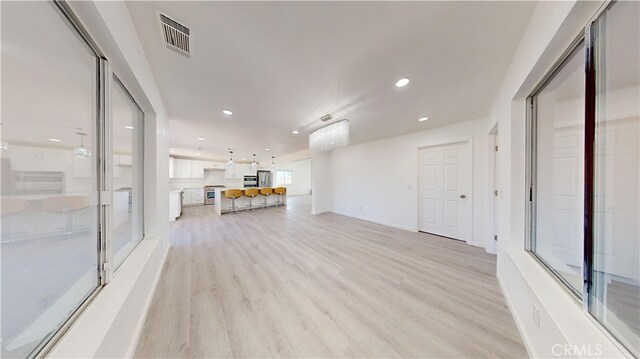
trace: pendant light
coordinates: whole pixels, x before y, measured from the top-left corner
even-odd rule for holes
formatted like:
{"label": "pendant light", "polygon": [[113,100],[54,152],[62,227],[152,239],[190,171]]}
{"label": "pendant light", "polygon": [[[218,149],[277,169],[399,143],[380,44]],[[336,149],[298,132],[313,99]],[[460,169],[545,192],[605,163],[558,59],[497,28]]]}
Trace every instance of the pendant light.
{"label": "pendant light", "polygon": [[258,165],[256,161],[256,155],[255,153],[251,156],[253,156],[253,161],[251,165],[252,168],[257,168]]}
{"label": "pendant light", "polygon": [[271,169],[273,171],[275,171],[275,158],[276,157],[272,156],[272,160]]}
{"label": "pendant light", "polygon": [[232,156],[233,152],[229,147],[229,152],[230,158],[228,162],[228,166],[231,167],[235,166],[234,165],[234,162]]}
{"label": "pendant light", "polygon": [[77,158],[84,159],[88,158],[91,154],[91,151],[85,147],[83,142],[84,138],[87,134],[86,133],[78,132],[77,134],[80,136],[81,140],[81,144],[78,148],[77,146],[74,150],[74,153]]}

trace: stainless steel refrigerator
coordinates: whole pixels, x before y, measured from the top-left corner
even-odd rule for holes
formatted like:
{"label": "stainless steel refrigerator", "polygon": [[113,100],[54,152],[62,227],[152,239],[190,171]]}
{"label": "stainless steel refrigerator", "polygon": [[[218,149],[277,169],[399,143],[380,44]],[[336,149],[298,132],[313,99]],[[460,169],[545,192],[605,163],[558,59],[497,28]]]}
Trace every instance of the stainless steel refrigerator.
{"label": "stainless steel refrigerator", "polygon": [[269,171],[264,171],[258,170],[257,173],[258,187],[271,187],[272,185],[272,173]]}

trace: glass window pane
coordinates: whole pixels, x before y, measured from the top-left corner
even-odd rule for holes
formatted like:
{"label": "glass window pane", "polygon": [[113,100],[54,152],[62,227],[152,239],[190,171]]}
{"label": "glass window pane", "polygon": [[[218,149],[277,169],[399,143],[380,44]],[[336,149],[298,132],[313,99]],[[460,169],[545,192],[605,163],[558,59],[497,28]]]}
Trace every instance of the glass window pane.
{"label": "glass window pane", "polygon": [[597,98],[596,140],[595,145],[594,242],[594,258],[593,275],[594,283],[592,312],[610,331],[638,357],[640,353],[640,157],[640,2],[617,2],[599,18],[594,27],[596,32]]}
{"label": "glass window pane", "polygon": [[536,170],[535,174],[536,192],[534,234],[532,250],[579,294],[582,288],[583,230],[584,118],[584,46],[580,45],[567,59],[564,64],[540,92],[534,98],[536,106],[536,149],[535,158]]}
{"label": "glass window pane", "polygon": [[117,78],[114,78],[111,95],[113,134],[113,185],[114,191],[113,196],[112,215],[113,231],[112,240],[113,260],[116,270],[144,237],[143,220],[143,113]]}
{"label": "glass window pane", "polygon": [[52,2],[1,2],[2,66],[1,195],[1,357],[27,357],[33,355],[99,285],[98,258],[98,196],[96,135],[97,59]]}

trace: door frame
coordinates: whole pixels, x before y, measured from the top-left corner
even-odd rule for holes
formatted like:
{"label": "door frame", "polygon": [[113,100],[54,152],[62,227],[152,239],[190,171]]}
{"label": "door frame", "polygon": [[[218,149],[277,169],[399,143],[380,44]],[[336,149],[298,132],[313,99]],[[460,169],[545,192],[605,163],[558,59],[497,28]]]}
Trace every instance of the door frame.
{"label": "door frame", "polygon": [[[442,141],[421,145],[417,147],[416,157],[417,175],[416,218],[417,222],[416,224],[417,232],[428,233],[420,230],[421,211],[420,204],[420,186],[421,182],[420,159],[420,152],[423,150],[435,147],[457,144],[466,144],[467,156],[467,166],[470,179],[469,183],[469,187],[465,194],[467,195],[468,205],[465,212],[465,216],[468,220],[464,230],[463,238],[459,239],[451,238],[455,240],[460,240],[469,243],[473,243],[473,201],[474,171],[473,142],[473,138],[471,137],[454,140]],[[437,234],[431,234],[436,236],[445,237]]]}

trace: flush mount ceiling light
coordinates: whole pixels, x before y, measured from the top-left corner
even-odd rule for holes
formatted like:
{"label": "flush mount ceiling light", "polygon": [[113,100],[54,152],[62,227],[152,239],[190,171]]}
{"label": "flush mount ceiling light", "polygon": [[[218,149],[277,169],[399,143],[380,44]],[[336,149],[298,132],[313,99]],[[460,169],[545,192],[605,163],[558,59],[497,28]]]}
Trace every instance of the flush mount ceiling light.
{"label": "flush mount ceiling light", "polygon": [[252,168],[256,168],[258,165],[256,161],[256,155],[255,153],[251,156],[253,156],[253,161],[251,165]]}
{"label": "flush mount ceiling light", "polygon": [[294,130],[293,129],[292,134],[299,134],[299,131],[298,130]]}
{"label": "flush mount ceiling light", "polygon": [[270,151],[270,148],[265,148],[265,151]]}
{"label": "flush mount ceiling light", "polygon": [[224,114],[228,116],[234,115],[233,114],[233,112],[227,109],[224,109],[222,110],[223,114]]}
{"label": "flush mount ceiling light", "polygon": [[245,157],[242,158],[243,162],[244,161],[248,159]]}
{"label": "flush mount ceiling light", "polygon": [[418,121],[421,122],[427,121],[429,118],[427,117],[421,117],[423,118],[419,118]]}
{"label": "flush mount ceiling light", "polygon": [[205,141],[205,138],[200,137],[196,139],[199,141]]}
{"label": "flush mount ceiling light", "polygon": [[81,144],[78,148],[77,146],[74,150],[74,153],[77,158],[85,159],[89,157],[91,155],[91,151],[85,147],[83,142],[84,136],[88,135],[85,133],[79,132],[77,133],[81,138]]}
{"label": "flush mount ceiling light", "polygon": [[197,156],[198,156],[202,155],[199,153],[194,154]]}
{"label": "flush mount ceiling light", "polygon": [[61,142],[61,141],[60,139],[52,138],[47,139],[52,142]]}
{"label": "flush mount ceiling light", "polygon": [[349,142],[349,119],[344,119],[326,126],[320,128],[316,130],[309,135],[309,147],[312,153],[318,153],[332,150],[336,148],[348,146]]}
{"label": "flush mount ceiling light", "polygon": [[133,126],[124,126],[125,130],[126,129],[132,130],[133,128]]}
{"label": "flush mount ceiling light", "polygon": [[403,78],[399,80],[395,83],[395,86],[399,88],[400,88],[405,86],[411,81],[407,78]]}

